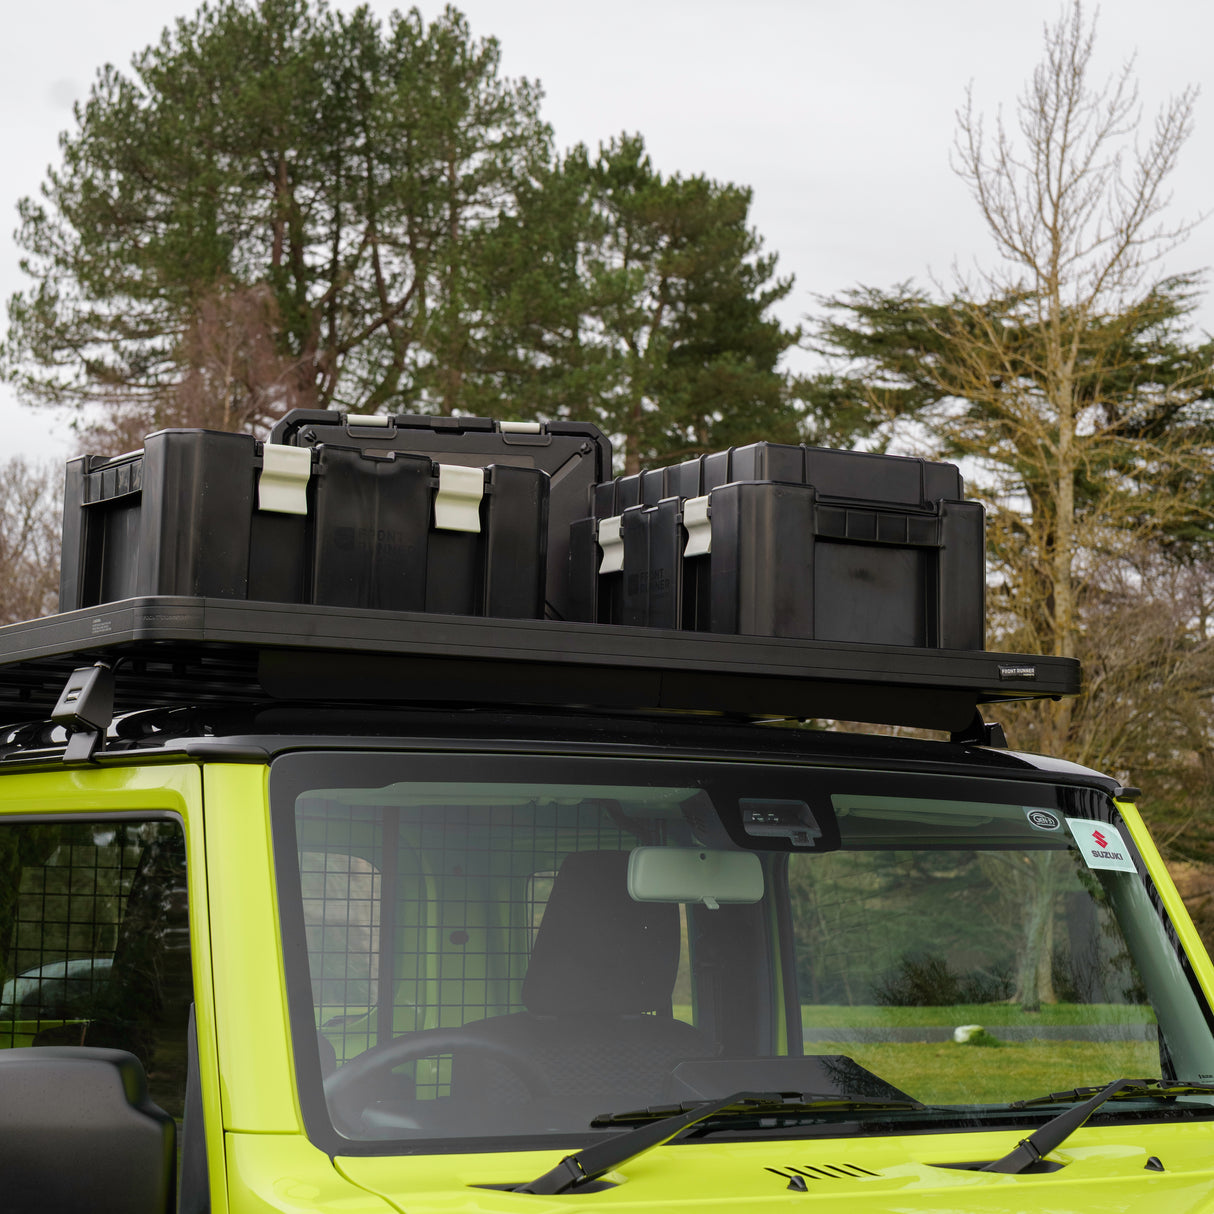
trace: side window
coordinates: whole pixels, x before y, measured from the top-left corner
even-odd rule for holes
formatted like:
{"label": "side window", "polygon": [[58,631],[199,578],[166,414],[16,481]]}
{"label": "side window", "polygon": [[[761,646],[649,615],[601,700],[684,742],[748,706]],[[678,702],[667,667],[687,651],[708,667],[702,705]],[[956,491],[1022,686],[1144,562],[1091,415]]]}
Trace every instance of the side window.
{"label": "side window", "polygon": [[148,1073],[151,1098],[174,1117],[182,1117],[186,1074],[186,1033],[192,992],[187,911],[184,838],[178,821],[122,818],[92,821],[73,819],[0,823],[0,1048],[86,1044],[127,1050],[137,1055]]}

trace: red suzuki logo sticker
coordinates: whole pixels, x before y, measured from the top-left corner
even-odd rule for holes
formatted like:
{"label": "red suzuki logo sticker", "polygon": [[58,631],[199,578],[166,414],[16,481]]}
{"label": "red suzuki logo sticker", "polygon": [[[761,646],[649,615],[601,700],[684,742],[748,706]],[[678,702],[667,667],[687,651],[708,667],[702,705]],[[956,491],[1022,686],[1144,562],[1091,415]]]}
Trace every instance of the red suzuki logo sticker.
{"label": "red suzuki logo sticker", "polygon": [[1066,822],[1074,842],[1088,868],[1092,869],[1131,873],[1136,872],[1135,864],[1128,847],[1118,827],[1110,824],[1093,825],[1091,820],[1068,818]]}

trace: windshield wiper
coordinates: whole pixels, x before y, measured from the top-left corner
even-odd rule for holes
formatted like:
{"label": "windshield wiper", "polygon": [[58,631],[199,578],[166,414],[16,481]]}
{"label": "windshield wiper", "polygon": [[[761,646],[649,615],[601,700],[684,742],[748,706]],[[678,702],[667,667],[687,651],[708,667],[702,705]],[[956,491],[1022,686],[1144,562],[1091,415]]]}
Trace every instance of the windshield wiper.
{"label": "windshield wiper", "polygon": [[1120,1079],[1100,1089],[1082,1088],[1012,1103],[1011,1108],[1022,1108],[1041,1103],[1054,1103],[1089,1096],[1085,1100],[1048,1121],[1004,1157],[985,1166],[979,1171],[1012,1174],[1020,1173],[1039,1162],[1051,1151],[1056,1149],[1090,1117],[1103,1103],[1116,1098],[1164,1098],[1214,1091],[1214,1084],[1147,1080]]}
{"label": "windshield wiper", "polygon": [[592,1126],[632,1123],[637,1127],[565,1157],[551,1170],[532,1181],[517,1187],[518,1192],[548,1195],[560,1194],[588,1184],[646,1151],[670,1141],[682,1131],[707,1120],[720,1118],[735,1119],[789,1112],[794,1113],[830,1108],[920,1109],[926,1107],[915,1101],[887,1101],[835,1096],[814,1097],[809,1094],[741,1091],[716,1101],[660,1107],[597,1117],[591,1122]]}
{"label": "windshield wiper", "polygon": [[[1107,1099],[1156,1098],[1166,1098],[1207,1093],[1214,1093],[1214,1083],[1181,1080],[1173,1081],[1158,1079],[1120,1080],[1122,1087]],[[1018,1109],[1047,1104],[1083,1100],[1105,1089],[1092,1086],[1072,1089],[1023,1100],[1011,1102],[1009,1108]]]}
{"label": "windshield wiper", "polygon": [[[819,1095],[808,1093],[758,1093],[742,1099],[731,1097],[740,1107],[721,1109],[722,1114],[729,1117],[786,1113],[792,1114],[823,1111],[892,1110],[921,1110],[928,1107],[912,1099],[895,1100],[855,1095]],[[671,1105],[653,1106],[624,1112],[598,1115],[589,1123],[594,1129],[613,1125],[643,1125],[705,1108],[705,1101],[690,1101]]]}

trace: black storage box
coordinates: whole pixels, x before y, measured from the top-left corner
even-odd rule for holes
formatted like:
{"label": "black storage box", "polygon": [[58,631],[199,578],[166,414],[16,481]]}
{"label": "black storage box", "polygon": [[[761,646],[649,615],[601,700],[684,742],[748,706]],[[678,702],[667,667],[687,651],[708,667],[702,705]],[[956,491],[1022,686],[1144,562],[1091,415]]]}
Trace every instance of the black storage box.
{"label": "black storage box", "polygon": [[963,501],[960,473],[954,466],[910,458],[760,443],[604,483],[593,494],[594,517],[574,524],[570,569],[575,618],[725,633],[979,651],[984,645],[984,514],[981,504]]}
{"label": "black storage box", "polygon": [[539,469],[549,477],[547,549],[543,616],[569,619],[568,580],[570,525],[586,515],[593,486],[611,477],[612,447],[595,424],[569,421],[531,422],[500,422],[480,417],[441,417],[422,415],[364,416],[327,411],[292,410],[271,431],[271,443],[356,450],[371,458],[402,452],[424,455],[446,466]]}
{"label": "black storage box", "polygon": [[181,595],[534,619],[543,615],[549,475],[532,464],[439,462],[426,454],[359,443],[357,425],[343,428],[352,442],[299,447],[257,442],[251,435],[169,429],[149,436],[142,451],[113,459],[85,456],[69,462],[66,478],[60,598],[61,612],[146,595]]}

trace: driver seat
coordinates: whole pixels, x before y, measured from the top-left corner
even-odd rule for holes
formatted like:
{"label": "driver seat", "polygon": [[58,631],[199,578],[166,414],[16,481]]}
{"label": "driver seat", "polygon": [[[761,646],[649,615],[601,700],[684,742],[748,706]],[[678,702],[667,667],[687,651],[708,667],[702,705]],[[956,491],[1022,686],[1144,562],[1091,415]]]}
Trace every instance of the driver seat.
{"label": "driver seat", "polygon": [[[714,1043],[696,1028],[671,1016],[671,1001],[679,962],[680,928],[677,904],[634,902],[627,890],[628,851],[570,853],[559,869],[536,936],[522,988],[523,1012],[478,1021],[464,1026],[476,1036],[494,1042],[534,1063],[552,1096],[621,1097],[632,1100],[660,1100],[671,1070],[682,1060],[715,1056]],[[520,1079],[488,1055],[470,1055],[453,1060],[452,1095],[492,1100],[527,1099]]]}

